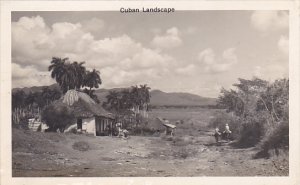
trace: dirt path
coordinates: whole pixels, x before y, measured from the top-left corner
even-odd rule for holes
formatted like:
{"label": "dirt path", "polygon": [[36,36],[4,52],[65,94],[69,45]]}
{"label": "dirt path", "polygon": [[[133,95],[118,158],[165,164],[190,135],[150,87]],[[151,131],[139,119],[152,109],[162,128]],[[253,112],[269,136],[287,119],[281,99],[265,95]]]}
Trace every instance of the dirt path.
{"label": "dirt path", "polygon": [[[219,146],[215,145],[213,139],[209,134],[196,137],[189,136],[168,138],[164,137],[144,137],[132,136],[126,140],[114,137],[94,137],[70,134],[71,135],[44,134],[46,136],[35,133],[38,137],[33,138],[22,131],[15,131],[19,138],[23,138],[23,142],[31,143],[31,147],[27,147],[22,143],[13,145],[13,176],[78,176],[101,177],[136,176],[274,176],[287,175],[288,171],[288,161],[285,159],[279,159],[283,162],[278,163],[278,159],[252,159],[252,156],[258,151],[254,148],[242,149],[233,148],[226,143],[223,143]],[[79,151],[73,148],[75,142],[87,143],[88,147],[87,151]],[[17,143],[18,138],[13,139]]]}

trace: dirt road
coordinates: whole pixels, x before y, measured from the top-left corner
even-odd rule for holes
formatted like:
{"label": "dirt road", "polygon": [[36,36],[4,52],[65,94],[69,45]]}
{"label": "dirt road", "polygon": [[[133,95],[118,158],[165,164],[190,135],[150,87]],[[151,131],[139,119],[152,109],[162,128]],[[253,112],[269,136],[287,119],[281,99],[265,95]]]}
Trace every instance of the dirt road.
{"label": "dirt road", "polygon": [[254,148],[240,149],[233,148],[227,143],[223,143],[219,146],[214,144],[214,138],[208,134],[199,134],[199,136],[189,136],[183,137],[177,136],[172,138],[166,137],[150,137],[132,136],[126,140],[115,137],[97,137],[71,134],[41,133],[13,129],[13,176],[35,177],[56,176],[74,177],[78,176],[97,177],[115,177],[128,176],[142,177],[151,176],[155,177],[168,176],[269,176],[277,176],[288,175],[288,157],[275,157],[271,159],[252,159],[252,156],[258,151]]}

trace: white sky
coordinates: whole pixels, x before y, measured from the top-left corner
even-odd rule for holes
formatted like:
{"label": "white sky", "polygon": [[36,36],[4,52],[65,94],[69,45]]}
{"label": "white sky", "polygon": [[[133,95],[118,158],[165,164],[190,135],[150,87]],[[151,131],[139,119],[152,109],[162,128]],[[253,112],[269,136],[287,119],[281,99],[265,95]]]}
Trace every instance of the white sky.
{"label": "white sky", "polygon": [[158,89],[168,92],[187,92],[209,97],[217,97],[221,87],[230,88],[232,84],[237,82],[237,77],[251,79],[254,75],[267,80],[272,80],[282,77],[288,77],[288,12],[284,11],[180,11],[170,14],[148,14],[144,13],[128,14],[117,12],[12,12],[12,77],[13,87],[25,87],[47,85],[54,84],[54,80],[50,78],[50,74],[47,70],[53,56],[62,57],[69,57],[71,61],[86,61],[87,68],[95,68],[100,71],[103,83],[100,88],[125,87],[138,84],[147,84],[153,89]]}

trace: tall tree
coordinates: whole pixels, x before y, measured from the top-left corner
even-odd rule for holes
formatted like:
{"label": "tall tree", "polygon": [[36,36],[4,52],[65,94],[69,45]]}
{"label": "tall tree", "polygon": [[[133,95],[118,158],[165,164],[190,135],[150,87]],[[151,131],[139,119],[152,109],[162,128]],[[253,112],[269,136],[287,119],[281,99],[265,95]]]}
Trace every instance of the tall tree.
{"label": "tall tree", "polygon": [[70,63],[69,59],[68,58],[64,58],[62,59],[57,57],[53,57],[51,61],[51,65],[49,66],[48,70],[51,71],[51,77],[55,79],[60,86],[63,92],[64,93],[71,89],[79,89],[79,88],[84,86],[85,77],[86,71],[85,67],[83,66],[84,62],[80,62],[80,63],[76,62]]}
{"label": "tall tree", "polygon": [[107,108],[114,111],[118,113],[119,111],[120,113],[121,107],[121,102],[122,98],[121,93],[120,93],[116,91],[109,91],[109,93],[106,97],[107,100],[106,101],[104,104]]}
{"label": "tall tree", "polygon": [[89,91],[90,89],[89,95],[91,92],[92,88],[99,88],[99,85],[103,84],[102,83],[102,81],[100,77],[100,72],[98,70],[94,69],[92,71],[88,71],[86,72],[84,85],[90,88]]}
{"label": "tall tree", "polygon": [[140,85],[141,96],[142,102],[142,108],[144,111],[148,111],[150,100],[150,90],[151,88],[146,85],[148,84],[143,84],[145,85]]}

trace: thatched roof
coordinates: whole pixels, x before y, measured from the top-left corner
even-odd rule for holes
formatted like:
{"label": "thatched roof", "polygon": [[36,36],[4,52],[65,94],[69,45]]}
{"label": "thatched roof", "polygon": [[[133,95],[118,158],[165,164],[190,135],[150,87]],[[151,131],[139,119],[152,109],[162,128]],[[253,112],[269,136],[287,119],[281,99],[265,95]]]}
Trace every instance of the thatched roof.
{"label": "thatched roof", "polygon": [[163,125],[167,127],[169,127],[173,129],[177,127],[176,126],[172,124],[170,124],[168,120],[163,120],[162,118],[158,117],[157,116],[157,121],[158,119],[161,123]]}
{"label": "thatched roof", "polygon": [[75,115],[75,117],[80,118],[86,118],[95,116],[104,117],[112,119],[114,119],[114,118],[113,114],[105,110],[101,105],[96,103],[90,96],[85,93],[76,91],[77,90],[69,90],[62,98],[62,102],[70,107],[73,111]]}

